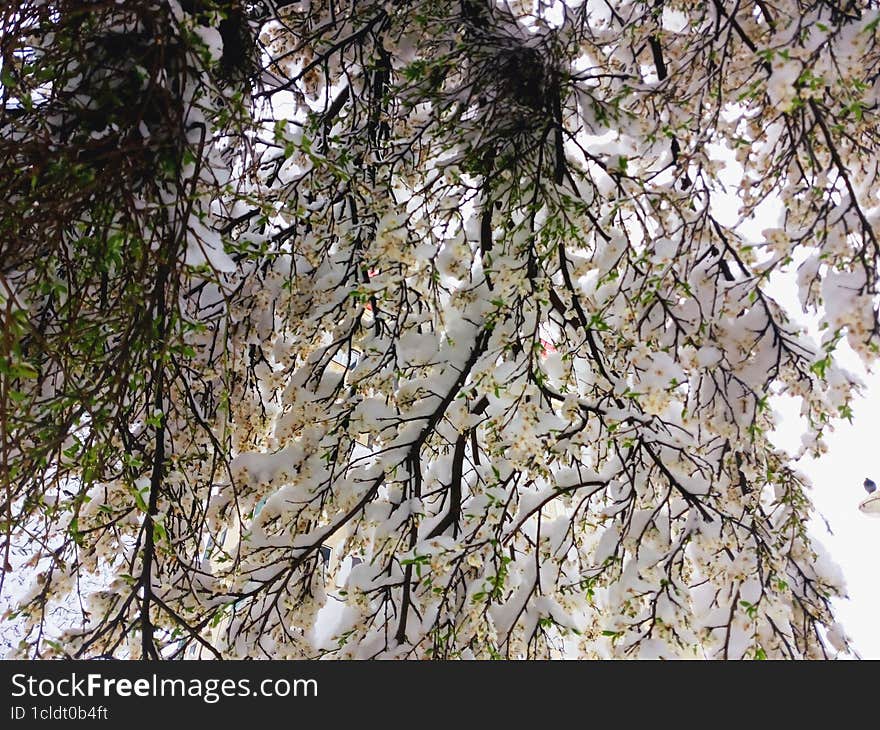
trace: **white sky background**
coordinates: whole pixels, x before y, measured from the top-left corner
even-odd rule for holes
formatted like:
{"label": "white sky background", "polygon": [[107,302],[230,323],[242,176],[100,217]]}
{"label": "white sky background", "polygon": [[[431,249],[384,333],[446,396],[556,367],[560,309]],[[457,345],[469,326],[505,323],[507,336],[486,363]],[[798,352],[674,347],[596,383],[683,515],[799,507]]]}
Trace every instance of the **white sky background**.
{"label": "white sky background", "polygon": [[[841,568],[847,581],[849,599],[836,602],[838,618],[863,659],[880,659],[880,623],[876,617],[880,588],[880,518],[858,512],[858,503],[867,496],[861,485],[867,475],[878,481],[880,477],[880,375],[876,372],[866,379],[866,396],[855,403],[852,424],[843,422],[827,440],[829,452],[818,461],[805,456],[801,468],[813,481],[813,499],[817,508],[828,521],[833,532],[830,536],[821,520],[814,520],[812,530]],[[790,429],[783,429],[784,435],[790,438]]]}
{"label": "white sky background", "polygon": [[[864,382],[863,395],[854,399],[852,421],[838,420],[824,435],[829,451],[819,459],[804,455],[794,466],[812,481],[811,497],[818,513],[810,524],[810,530],[841,569],[846,580],[848,599],[834,601],[837,617],[862,659],[880,659],[880,621],[875,617],[880,605],[880,516],[861,513],[857,506],[867,495],[862,485],[866,476],[880,484],[880,365],[868,374],[857,355],[845,344],[845,337],[834,355],[837,362]],[[800,448],[805,426],[799,415],[799,400],[788,397],[775,397],[770,403],[778,415],[774,443],[794,455]],[[738,202],[734,193],[742,175],[742,169],[723,148],[711,145],[710,156],[725,161],[727,167],[718,177],[731,190],[730,194],[713,196],[711,207],[714,216],[727,225],[735,225]],[[795,321],[807,327],[814,341],[819,343],[818,318],[802,313],[792,266],[789,275],[771,277],[770,293]],[[754,242],[763,240],[761,230],[779,225],[782,210],[778,199],[762,204],[758,217],[739,226],[738,230]]]}
{"label": "white sky background", "polygon": [[[880,517],[859,512],[858,505],[867,495],[862,485],[865,476],[880,481],[880,371],[868,375],[854,354],[841,347],[840,361],[851,371],[859,375],[866,385],[864,396],[854,401],[852,422],[838,421],[833,432],[827,435],[828,452],[818,460],[805,455],[797,465],[809,477],[813,485],[811,496],[819,514],[811,523],[811,530],[842,570],[846,579],[848,599],[835,601],[837,617],[852,640],[859,655],[865,659],[880,659],[880,624],[876,617],[880,593]],[[799,448],[802,429],[799,424],[798,407],[793,399],[777,398],[772,405],[781,416],[776,434],[778,445],[792,452]]]}

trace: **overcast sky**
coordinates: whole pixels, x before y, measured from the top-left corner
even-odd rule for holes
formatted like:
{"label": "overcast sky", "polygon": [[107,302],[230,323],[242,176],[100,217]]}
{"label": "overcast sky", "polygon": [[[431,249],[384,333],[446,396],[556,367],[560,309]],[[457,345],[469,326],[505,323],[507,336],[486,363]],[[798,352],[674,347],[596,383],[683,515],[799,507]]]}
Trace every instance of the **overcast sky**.
{"label": "overcast sky", "polygon": [[[817,460],[806,457],[800,461],[800,470],[806,473],[813,483],[812,498],[818,510],[826,519],[832,530],[830,535],[821,518],[813,520],[812,531],[841,568],[846,579],[849,599],[836,602],[838,617],[862,658],[880,659],[880,622],[876,617],[880,592],[880,517],[867,515],[858,510],[858,505],[867,495],[861,484],[867,475],[880,482],[880,373],[869,376],[863,375],[868,387],[866,397],[855,402],[852,423],[841,422],[827,439],[829,453]],[[777,401],[776,410],[786,417],[778,432],[780,445],[794,450],[799,442],[800,429],[793,426],[796,413]]]}
{"label": "overcast sky", "polygon": [[[862,486],[865,477],[871,477],[880,484],[880,364],[873,374],[866,372],[859,359],[847,346],[844,339],[835,356],[843,366],[860,377],[866,385],[864,396],[854,402],[852,423],[841,421],[836,423],[833,432],[825,434],[829,450],[821,459],[803,458],[795,465],[813,482],[812,498],[820,514],[811,525],[812,532],[824,546],[842,570],[847,582],[849,599],[836,602],[838,617],[862,657],[880,659],[880,622],[876,617],[880,595],[880,517],[867,515],[858,510],[858,505],[867,495]],[[728,187],[729,193],[714,193],[711,206],[713,215],[725,224],[736,225],[739,205],[735,192],[744,172],[730,153],[717,145],[710,145],[709,155],[724,162],[726,167],[719,177]],[[818,317],[802,314],[793,273],[785,276],[772,276],[769,289],[772,295],[792,317],[807,328],[815,342],[819,342]],[[781,417],[774,441],[793,454],[800,448],[804,427],[799,417],[799,403],[790,398],[776,398],[771,403]],[[738,225],[739,232],[756,243],[763,240],[762,230],[780,225],[782,209],[779,199],[770,199],[761,206],[757,218]],[[823,516],[833,531],[829,535]]]}

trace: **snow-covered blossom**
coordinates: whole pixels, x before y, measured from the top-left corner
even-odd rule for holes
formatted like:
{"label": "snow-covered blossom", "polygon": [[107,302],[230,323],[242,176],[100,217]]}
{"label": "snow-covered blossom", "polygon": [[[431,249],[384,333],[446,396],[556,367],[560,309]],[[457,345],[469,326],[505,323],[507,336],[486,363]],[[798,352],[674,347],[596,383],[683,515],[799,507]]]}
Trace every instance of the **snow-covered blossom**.
{"label": "snow-covered blossom", "polygon": [[[878,353],[877,10],[838,12],[827,3],[572,3],[545,15],[546,3],[438,2],[349,4],[319,0],[281,7],[262,20],[241,21],[236,46],[209,14],[185,12],[181,3],[110,3],[78,29],[73,43],[23,41],[35,68],[4,68],[4,107],[21,111],[0,117],[0,179],[9,180],[0,220],[3,428],[0,429],[14,528],[5,532],[14,575],[28,575],[9,616],[19,656],[820,658],[849,650],[845,630],[835,621],[830,600],[846,589],[836,566],[808,531],[810,484],[789,455],[774,445],[770,397],[782,392],[798,402],[806,423],[802,454],[825,451],[824,429],[846,415],[859,382],[834,362],[835,349],[844,340],[869,363]],[[803,306],[819,310],[823,334],[814,343],[777,300],[771,276],[792,275]],[[108,52],[123,38],[173,50],[143,69]],[[75,37],[63,12],[54,20],[56,39]],[[95,73],[76,72],[66,48],[89,52],[77,60]],[[723,221],[713,214],[719,199],[733,202]],[[766,207],[776,205],[779,220],[765,222]],[[69,69],[52,82],[46,68]]]}

